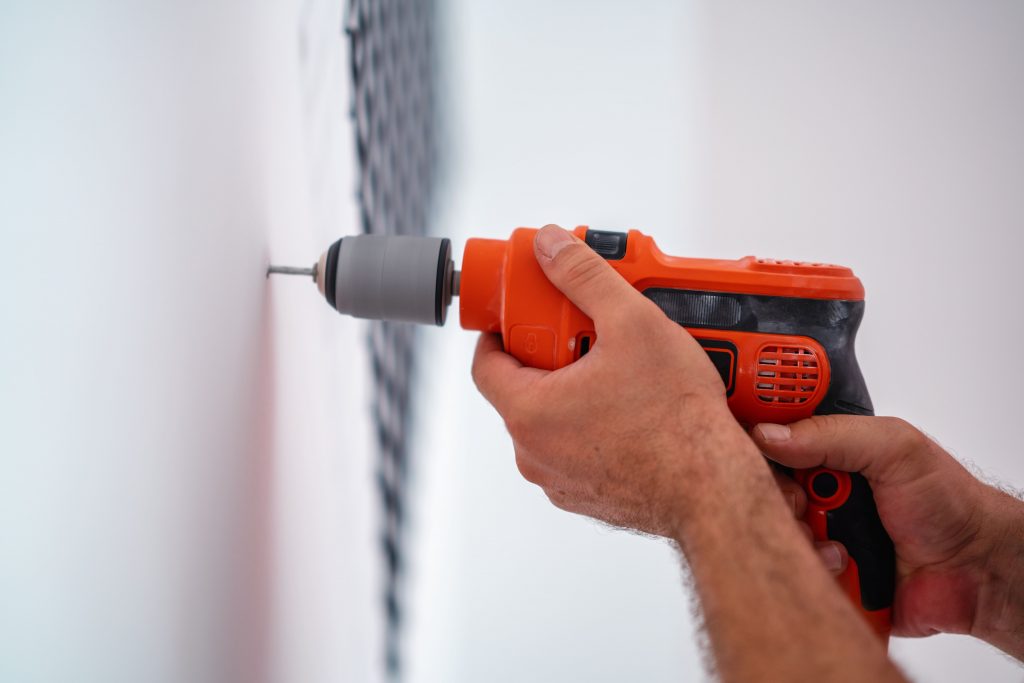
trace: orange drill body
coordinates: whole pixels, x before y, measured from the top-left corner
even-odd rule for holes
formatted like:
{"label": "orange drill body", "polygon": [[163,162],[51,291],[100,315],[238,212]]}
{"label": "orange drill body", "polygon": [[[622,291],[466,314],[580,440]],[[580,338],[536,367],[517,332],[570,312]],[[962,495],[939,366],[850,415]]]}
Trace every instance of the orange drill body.
{"label": "orange drill body", "polygon": [[[725,383],[729,408],[742,425],[764,422],[787,423],[824,413],[874,414],[854,352],[854,341],[864,307],[864,287],[850,269],[840,266],[759,259],[719,260],[676,257],[663,254],[651,238],[634,229],[627,234],[592,231],[581,225],[573,233],[601,254],[620,275],[690,332],[705,349]],[[528,366],[551,370],[563,367],[585,354],[597,341],[594,323],[549,282],[535,258],[533,241],[536,229],[518,228],[508,240],[470,239],[466,244],[460,280],[460,321],[463,328],[501,333],[506,351]],[[850,566],[838,580],[882,638],[888,637],[894,578],[893,546],[879,520],[870,489],[861,475],[818,469],[795,473],[808,495],[807,520],[819,541],[829,538],[843,542],[850,554]]]}

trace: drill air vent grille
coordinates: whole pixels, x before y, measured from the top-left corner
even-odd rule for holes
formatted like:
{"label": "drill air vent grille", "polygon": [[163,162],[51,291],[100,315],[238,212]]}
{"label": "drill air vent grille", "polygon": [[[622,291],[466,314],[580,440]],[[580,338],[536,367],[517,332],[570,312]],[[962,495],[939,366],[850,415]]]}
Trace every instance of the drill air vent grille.
{"label": "drill air vent grille", "polygon": [[768,345],[759,350],[757,363],[756,394],[761,401],[768,403],[800,405],[810,400],[816,393],[820,380],[820,362],[814,350],[805,346],[788,346]]}

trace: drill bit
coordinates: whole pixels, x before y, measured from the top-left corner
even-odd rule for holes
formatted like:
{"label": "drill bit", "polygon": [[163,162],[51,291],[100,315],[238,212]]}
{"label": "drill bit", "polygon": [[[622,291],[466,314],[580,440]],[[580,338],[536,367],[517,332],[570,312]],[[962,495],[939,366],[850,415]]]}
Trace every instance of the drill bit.
{"label": "drill bit", "polygon": [[278,266],[272,265],[268,266],[267,273],[267,278],[272,274],[302,275],[311,277],[315,282],[317,278],[317,265],[315,264],[311,267]]}

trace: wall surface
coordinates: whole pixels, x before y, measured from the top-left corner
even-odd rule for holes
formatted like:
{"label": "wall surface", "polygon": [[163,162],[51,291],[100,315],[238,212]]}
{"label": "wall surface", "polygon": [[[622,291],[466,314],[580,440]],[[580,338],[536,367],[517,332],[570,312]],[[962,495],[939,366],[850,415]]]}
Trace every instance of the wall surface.
{"label": "wall surface", "polygon": [[[731,257],[749,255],[840,262],[854,267],[866,284],[869,302],[857,349],[879,413],[901,415],[926,429],[961,458],[1001,481],[1024,485],[1016,412],[1024,366],[1013,359],[1024,325],[1019,314],[1024,275],[1018,265],[1024,220],[1024,78],[1024,7],[1012,2],[821,3],[804,0],[777,3],[705,2],[504,2],[449,0],[447,16],[449,119],[454,155],[441,230],[461,243],[466,236],[506,236],[513,227],[557,222],[615,229],[638,227],[655,236],[666,253]],[[434,373],[420,383],[432,408],[421,427],[432,454],[421,463],[415,615],[410,657],[414,681],[675,681],[703,679],[683,578],[674,554],[661,543],[606,529],[553,508],[540,490],[520,479],[502,423],[471,385],[469,364],[475,339],[450,325],[423,335]],[[1024,671],[991,648],[966,638],[945,636],[919,640],[893,640],[892,655],[914,679],[924,681],[1020,681]]]}
{"label": "wall surface", "polygon": [[[0,681],[374,681],[381,667],[381,581],[365,325],[332,316],[306,281],[263,279],[267,261],[305,264],[338,235],[358,231],[340,1],[297,0],[266,7],[228,0],[195,4],[86,1],[0,4],[0,230],[5,255],[0,291]],[[1013,431],[1015,389],[1024,379],[1010,343],[1024,332],[1015,297],[1024,291],[1019,254],[1024,172],[1023,11],[1013,2],[869,2],[847,7],[795,0],[764,7],[734,2],[524,2],[450,0],[442,43],[448,55],[450,181],[442,231],[460,245],[466,236],[505,236],[515,226],[555,222],[647,230],[670,253],[733,257],[747,254],[846,262],[864,278],[870,299],[858,349],[878,410],[909,418],[993,477],[1022,485],[1024,466]],[[664,544],[604,528],[553,509],[541,492],[520,479],[500,420],[473,390],[468,370],[474,338],[450,326],[423,332],[419,428],[411,465],[420,493],[414,513],[408,672],[410,681],[685,680],[701,678],[700,655],[678,560]],[[919,680],[1021,680],[1020,668],[973,640],[945,637],[893,643],[893,655]]]}
{"label": "wall surface", "polygon": [[267,261],[307,264],[337,235],[357,230],[351,133],[347,117],[347,53],[341,30],[341,3],[317,0],[260,5],[226,0],[198,3],[3,2],[0,13],[0,225],[4,254],[0,302],[0,681],[371,681],[380,669],[380,589],[364,326],[331,316],[309,281],[264,279]]}
{"label": "wall surface", "polygon": [[[468,374],[476,336],[458,329],[453,318],[444,329],[424,331],[424,357],[431,360],[419,383],[424,456],[419,464],[415,567],[411,583],[414,599],[408,658],[411,681],[675,681],[692,679],[699,671],[699,654],[678,560],[665,544],[607,528],[553,508],[541,490],[521,479],[501,420],[476,391]],[[452,161],[437,226],[452,239],[459,257],[467,236],[506,237],[515,226],[557,222],[615,229],[639,226],[658,236],[667,250],[684,253],[694,232],[693,203],[695,88],[693,6],[675,2],[645,3],[643,13],[627,2],[517,2],[448,1],[442,41],[449,108],[445,115]]]}

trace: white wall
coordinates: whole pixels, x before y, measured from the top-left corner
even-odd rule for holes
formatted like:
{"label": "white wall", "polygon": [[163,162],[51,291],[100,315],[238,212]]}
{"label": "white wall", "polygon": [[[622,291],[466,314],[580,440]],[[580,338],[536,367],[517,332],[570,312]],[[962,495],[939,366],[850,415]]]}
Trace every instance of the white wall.
{"label": "white wall", "polygon": [[[476,336],[456,328],[452,319],[447,328],[422,335],[432,366],[419,382],[424,429],[416,536],[413,619],[409,643],[410,681],[668,681],[697,670],[698,652],[677,560],[666,545],[603,527],[553,508],[541,491],[520,478],[501,420],[475,391],[468,373]],[[611,228],[642,227],[679,252],[694,201],[686,186],[696,167],[691,154],[694,110],[693,33],[687,3],[647,3],[642,14],[631,3],[534,1],[514,4],[469,0],[447,3],[446,41],[451,162],[447,200],[437,223],[460,248],[468,236],[506,236],[516,226],[558,222]]]}
{"label": "white wall", "polygon": [[[127,3],[92,1],[0,5],[0,441],[0,681],[374,680],[380,659],[379,594],[363,326],[333,317],[304,281],[264,281],[266,260],[302,263],[355,225],[340,2],[313,0],[264,7],[239,2]],[[1024,290],[1017,259],[1024,166],[1021,11],[1016,3],[861,3],[848,8],[805,1],[759,6],[730,2],[450,2],[448,43],[454,160],[443,224],[451,237],[506,234],[515,225],[556,221],[648,230],[670,253],[733,256],[747,253],[840,261],[856,267],[870,298],[859,351],[879,411],[907,416],[991,474],[1021,484],[1024,470],[1011,429],[1022,368],[1011,359],[1022,326],[1015,297]],[[425,333],[417,472],[420,486],[409,664],[412,680],[671,680],[700,677],[693,627],[675,558],[665,546],[560,513],[518,476],[500,423],[467,377],[473,337],[450,327]],[[894,642],[893,653],[920,680],[1015,680],[1021,670],[969,639]]]}
{"label": "white wall", "polygon": [[[878,412],[905,416],[936,436],[959,456],[1006,481],[1024,484],[1024,463],[1015,431],[1017,396],[1024,369],[1014,358],[1022,330],[1019,297],[1024,291],[1020,259],[1024,166],[1023,8],[1012,2],[821,3],[805,0],[779,3],[701,2],[491,2],[451,0],[447,11],[450,125],[455,152],[441,225],[450,237],[505,236],[514,226],[558,222],[616,229],[638,227],[654,235],[667,253],[731,257],[749,254],[831,261],[852,265],[867,285],[868,306],[858,351]],[[451,326],[424,336],[434,371],[419,385],[433,404],[420,425],[431,452],[420,463],[416,600],[410,657],[414,681],[694,680],[703,677],[677,561],[665,546],[564,514],[518,476],[503,426],[468,380],[473,337]],[[921,681],[1021,680],[1021,669],[984,645],[961,637],[893,641],[892,656]]]}
{"label": "white wall", "polygon": [[325,0],[259,5],[244,2],[136,3],[95,1],[3,4],[0,8],[0,241],[3,246],[0,313],[0,681],[373,681],[380,659],[377,560],[363,326],[332,317],[310,282],[264,280],[267,260],[307,264],[337,235],[356,230],[344,42],[340,32],[342,3]]}
{"label": "white wall", "polygon": [[[1024,167],[1024,42],[1024,4],[1009,2],[874,2],[846,5],[798,1],[768,7],[731,2],[706,4],[707,97],[702,104],[706,145],[702,181],[708,228],[694,230],[694,247],[704,253],[752,252],[846,263],[854,267],[867,287],[868,305],[857,349],[878,413],[906,417],[987,474],[1024,489],[1024,460],[1015,425],[1024,368],[1015,358],[1024,326],[1020,313],[1024,274],[1017,264],[1022,247]],[[983,643],[947,636],[918,641],[893,640],[892,654],[921,681],[1022,680],[1024,672]]]}

